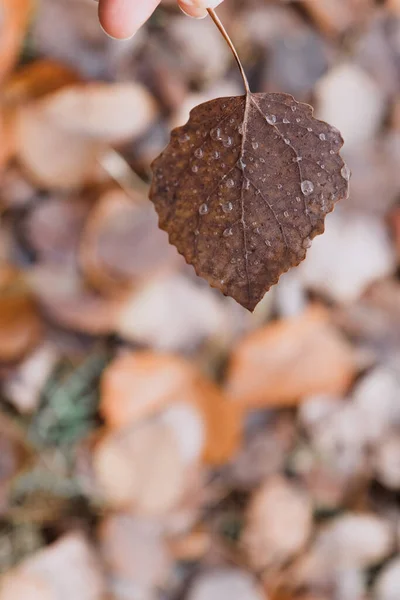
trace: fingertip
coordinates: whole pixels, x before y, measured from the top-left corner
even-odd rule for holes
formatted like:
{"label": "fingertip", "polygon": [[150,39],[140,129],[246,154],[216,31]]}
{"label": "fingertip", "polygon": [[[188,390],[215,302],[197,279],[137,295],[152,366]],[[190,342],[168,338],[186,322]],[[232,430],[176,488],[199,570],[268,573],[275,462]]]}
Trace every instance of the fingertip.
{"label": "fingertip", "polygon": [[224,0],[177,0],[182,12],[187,15],[199,19],[203,18],[207,16],[207,9],[212,9],[217,7]]}
{"label": "fingertip", "polygon": [[113,39],[120,40],[127,40],[132,38],[138,30],[150,16],[158,4],[160,0],[143,0],[139,1],[135,0],[100,0],[98,10],[100,24],[104,32]]}
{"label": "fingertip", "polygon": [[185,2],[181,0],[178,4],[182,12],[187,16],[198,19],[202,19],[206,17],[208,13],[206,9],[200,8],[196,5],[190,2]]}

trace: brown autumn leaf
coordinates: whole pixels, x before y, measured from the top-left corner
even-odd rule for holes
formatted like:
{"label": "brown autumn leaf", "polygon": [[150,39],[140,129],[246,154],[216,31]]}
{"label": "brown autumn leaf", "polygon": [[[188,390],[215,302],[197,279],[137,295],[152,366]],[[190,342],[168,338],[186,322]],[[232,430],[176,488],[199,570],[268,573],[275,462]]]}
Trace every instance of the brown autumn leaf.
{"label": "brown autumn leaf", "polygon": [[347,196],[349,173],[339,154],[343,141],[337,129],[313,118],[311,106],[296,102],[292,96],[284,94],[248,94],[242,97],[220,98],[195,107],[186,126],[173,130],[169,146],[153,164],[154,177],[150,195],[160,216],[160,226],[168,232],[170,240],[194,267],[197,274],[252,311],[268,289],[278,281],[280,275],[303,260],[313,237],[324,232],[324,216],[333,210],[335,202]]}
{"label": "brown autumn leaf", "polygon": [[333,210],[335,202],[347,197],[350,172],[338,153],[344,141],[339,132],[327,123],[314,119],[312,107],[298,102],[290,95],[273,93],[253,94],[248,91],[245,96],[221,98],[199,105],[191,111],[188,123],[172,132],[170,144],[152,165],[154,175],[150,195],[159,215],[159,226],[168,232],[170,241],[195,269],[196,273],[221,291],[252,311],[268,289],[278,281],[280,275],[303,260],[313,238],[324,231],[324,216]]}

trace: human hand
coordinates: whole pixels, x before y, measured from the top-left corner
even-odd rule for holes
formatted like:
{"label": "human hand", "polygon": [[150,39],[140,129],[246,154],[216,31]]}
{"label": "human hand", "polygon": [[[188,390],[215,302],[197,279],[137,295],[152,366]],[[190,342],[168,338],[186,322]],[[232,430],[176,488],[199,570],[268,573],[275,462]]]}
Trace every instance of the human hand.
{"label": "human hand", "polygon": [[[112,37],[119,39],[126,39],[132,37],[142,25],[146,22],[160,2],[160,0],[99,0],[99,18],[102,26],[106,33]],[[223,1],[221,0],[178,0],[178,4],[184,13],[195,18],[204,18],[207,14],[207,8],[214,8]]]}

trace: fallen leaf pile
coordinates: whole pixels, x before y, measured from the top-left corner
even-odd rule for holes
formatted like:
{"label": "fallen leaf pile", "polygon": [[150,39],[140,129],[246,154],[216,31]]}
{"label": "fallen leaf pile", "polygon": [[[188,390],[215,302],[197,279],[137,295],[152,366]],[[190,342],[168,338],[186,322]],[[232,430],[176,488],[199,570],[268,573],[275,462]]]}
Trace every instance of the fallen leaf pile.
{"label": "fallen leaf pile", "polygon": [[243,96],[243,86],[229,49],[211,19],[196,21],[179,13],[175,1],[165,2],[132,40],[122,43],[107,38],[100,29],[94,0],[0,1],[0,595],[0,600],[377,600],[400,599],[400,270],[400,109],[400,6],[398,0],[295,0],[226,0],[217,9],[237,48],[254,93]]}

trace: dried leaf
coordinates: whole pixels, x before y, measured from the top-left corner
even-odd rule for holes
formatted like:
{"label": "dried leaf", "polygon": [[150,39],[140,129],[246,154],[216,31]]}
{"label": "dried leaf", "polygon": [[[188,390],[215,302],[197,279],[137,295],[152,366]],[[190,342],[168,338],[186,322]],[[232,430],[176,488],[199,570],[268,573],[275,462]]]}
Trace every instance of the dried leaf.
{"label": "dried leaf", "polygon": [[195,578],[187,596],[188,600],[218,600],[228,598],[231,600],[267,600],[254,578],[250,574],[239,569],[227,568],[220,568],[215,570],[206,571]]}
{"label": "dried leaf", "polygon": [[154,176],[150,196],[158,211],[160,226],[168,232],[170,241],[202,277],[225,294],[230,296],[252,311],[268,289],[277,282],[281,274],[302,261],[313,238],[324,231],[324,216],[333,210],[335,202],[347,196],[350,173],[338,153],[344,141],[335,128],[313,118],[311,106],[296,102],[292,96],[284,94],[249,94],[245,96],[217,99],[195,107],[186,125],[173,131],[170,144],[153,165]]}
{"label": "dried leaf", "polygon": [[69,533],[55,543],[40,551],[26,560],[18,567],[7,574],[0,584],[0,600],[40,600],[62,600],[66,598],[78,598],[82,600],[101,600],[104,596],[104,583],[96,555],[84,536],[79,533]]}
{"label": "dried leaf", "polygon": [[201,414],[206,428],[206,436],[203,457],[207,463],[218,465],[228,461],[240,446],[242,421],[242,412],[239,403],[229,401],[215,384],[203,376],[187,362],[177,357],[149,352],[136,352],[117,357],[104,372],[101,385],[101,400],[100,411],[109,427],[118,429],[139,422],[145,418],[161,412],[168,407],[183,403],[194,406]]}
{"label": "dried leaf", "polygon": [[94,468],[97,480],[104,496],[112,507],[134,510],[137,514],[153,516],[165,514],[176,506],[183,496],[186,487],[185,466],[177,437],[171,427],[156,418],[125,430],[106,434],[94,451]]}
{"label": "dried leaf", "polygon": [[254,495],[249,505],[247,523],[243,538],[243,543],[251,564],[256,570],[261,569],[284,562],[298,552],[305,544],[310,534],[312,525],[312,508],[310,500],[299,488],[281,477],[275,477],[266,482]]}
{"label": "dried leaf", "polygon": [[84,274],[92,286],[107,295],[115,295],[152,276],[157,275],[175,266],[179,255],[168,243],[165,234],[158,229],[154,210],[149,203],[143,203],[139,193],[132,199],[122,190],[116,189],[107,192],[102,196],[93,208],[83,230],[80,252],[80,261]]}
{"label": "dried leaf", "polygon": [[30,293],[22,278],[19,274],[5,268],[4,267],[0,275],[0,361],[8,362],[15,361],[19,359],[36,345],[40,339],[42,332],[42,327],[40,318],[38,314],[36,306]]}
{"label": "dried leaf", "polygon": [[33,4],[32,0],[2,0],[0,4],[1,15],[0,16],[0,80],[3,80],[7,74],[12,68],[18,57],[30,18]]}
{"label": "dried leaf", "polygon": [[146,591],[160,585],[164,584],[168,577],[171,566],[171,561],[166,544],[161,534],[161,529],[158,524],[153,521],[142,519],[137,519],[125,514],[117,514],[107,518],[100,524],[99,533],[101,548],[101,552],[109,573],[112,577],[115,588],[124,586],[126,590],[132,589],[132,597],[141,597],[146,598]]}
{"label": "dried leaf", "polygon": [[313,394],[326,393],[341,395],[346,392],[357,372],[356,356],[353,349],[329,321],[327,314],[318,308],[314,307],[298,317],[269,324],[244,338],[233,353],[227,379],[227,390],[230,396],[245,407],[266,407],[298,404],[301,399]]}
{"label": "dried leaf", "polygon": [[109,144],[121,143],[141,135],[156,117],[157,108],[151,95],[140,84],[116,84],[88,83],[67,86],[18,110],[16,117],[16,153],[20,162],[38,184],[44,187],[73,188],[98,179],[101,172],[97,161]]}

